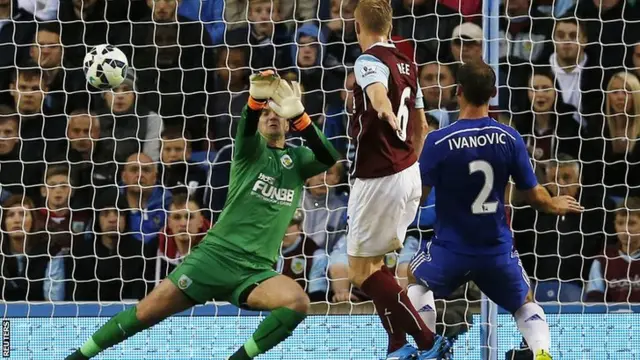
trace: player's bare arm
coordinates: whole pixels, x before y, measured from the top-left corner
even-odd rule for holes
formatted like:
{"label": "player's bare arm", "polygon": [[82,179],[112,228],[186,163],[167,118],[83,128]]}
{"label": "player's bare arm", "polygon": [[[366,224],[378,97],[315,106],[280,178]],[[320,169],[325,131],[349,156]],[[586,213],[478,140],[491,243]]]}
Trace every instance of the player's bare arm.
{"label": "player's bare arm", "polygon": [[[423,108],[416,108],[412,110],[414,113],[413,119],[414,123],[413,130],[413,139],[412,143],[416,154],[419,158],[422,151],[427,134],[428,136],[429,128],[427,122],[426,116]],[[424,191],[423,194],[424,197]]]}
{"label": "player's bare arm", "polygon": [[385,86],[381,83],[375,83],[370,85],[365,89],[366,93],[370,100],[372,106],[378,113],[378,117],[382,120],[388,122],[394,130],[398,130],[398,127],[395,114],[390,100],[387,94],[387,90]]}
{"label": "player's bare arm", "polygon": [[532,205],[537,210],[558,215],[564,215],[570,213],[581,213],[584,209],[577,200],[570,196],[561,196],[551,197],[547,190],[542,186],[538,184],[538,185],[531,189],[523,192],[528,203]]}

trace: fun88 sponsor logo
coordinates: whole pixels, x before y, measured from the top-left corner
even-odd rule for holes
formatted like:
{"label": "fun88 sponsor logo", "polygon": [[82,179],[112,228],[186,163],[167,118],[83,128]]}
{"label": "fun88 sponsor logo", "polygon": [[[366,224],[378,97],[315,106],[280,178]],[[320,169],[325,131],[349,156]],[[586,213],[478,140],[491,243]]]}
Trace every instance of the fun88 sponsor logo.
{"label": "fun88 sponsor logo", "polygon": [[252,188],[252,194],[266,201],[283,205],[291,205],[294,199],[295,191],[291,189],[282,188],[278,188],[273,185],[275,182],[274,178],[261,173]]}

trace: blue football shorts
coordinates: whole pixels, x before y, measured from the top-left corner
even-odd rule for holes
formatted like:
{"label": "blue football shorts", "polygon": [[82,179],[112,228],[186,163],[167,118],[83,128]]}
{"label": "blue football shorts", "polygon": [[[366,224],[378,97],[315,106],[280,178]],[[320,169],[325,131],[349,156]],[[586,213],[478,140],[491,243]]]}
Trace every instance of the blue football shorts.
{"label": "blue football shorts", "polygon": [[459,287],[469,281],[473,281],[487,297],[504,309],[514,314],[524,303],[530,288],[529,279],[521,263],[518,253],[515,249],[507,253],[496,255],[469,255],[456,253],[430,241],[424,243],[411,261],[409,267],[417,281],[432,290],[437,298],[446,298]]}

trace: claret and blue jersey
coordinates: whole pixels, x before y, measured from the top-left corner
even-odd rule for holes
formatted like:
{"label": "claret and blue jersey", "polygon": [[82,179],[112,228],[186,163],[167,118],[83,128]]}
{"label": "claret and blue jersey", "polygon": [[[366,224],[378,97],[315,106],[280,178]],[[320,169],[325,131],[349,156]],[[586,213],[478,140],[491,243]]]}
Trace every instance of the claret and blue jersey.
{"label": "claret and blue jersey", "polygon": [[[412,143],[414,109],[424,108],[423,97],[418,82],[418,70],[415,64],[391,43],[378,42],[366,50],[354,63],[354,73],[356,80],[353,92],[354,115],[349,124],[349,133],[356,148],[352,169],[352,175],[357,178],[380,178],[398,173],[414,164],[417,159]],[[398,132],[394,131],[386,122],[380,120],[367,94],[367,88],[374,84],[382,84],[387,91],[387,96],[397,117]]]}
{"label": "claret and blue jersey", "polygon": [[423,186],[435,187],[437,220],[434,227],[436,235],[433,242],[460,254],[497,254],[510,252],[512,247],[512,236],[507,221],[505,206],[505,192],[510,177],[514,179],[517,189],[526,190],[535,187],[537,183],[524,142],[516,130],[487,117],[482,119],[459,120],[451,125],[429,133],[420,161]]}

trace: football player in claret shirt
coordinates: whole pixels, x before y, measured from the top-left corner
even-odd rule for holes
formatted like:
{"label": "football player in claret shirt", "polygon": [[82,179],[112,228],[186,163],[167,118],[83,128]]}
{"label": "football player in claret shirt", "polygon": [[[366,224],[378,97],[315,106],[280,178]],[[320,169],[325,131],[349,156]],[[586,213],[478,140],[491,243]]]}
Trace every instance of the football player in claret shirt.
{"label": "football player in claret shirt", "polygon": [[429,133],[424,148],[423,157],[430,160],[420,163],[423,186],[423,196],[428,196],[433,186],[436,193],[436,219],[433,239],[422,246],[410,264],[410,270],[419,283],[409,287],[409,296],[425,322],[435,325],[434,295],[444,299],[461,285],[472,280],[490,299],[513,315],[520,331],[538,360],[549,360],[550,334],[543,309],[533,302],[527,275],[513,246],[512,232],[508,225],[505,206],[505,191],[512,177],[517,190],[522,191],[527,201],[538,210],[559,215],[582,212],[583,208],[572,196],[551,197],[545,188],[538,185],[523,138],[512,128],[488,117],[489,99],[496,95],[495,74],[490,66],[480,61],[464,64],[457,72],[457,93],[461,117],[451,125]]}
{"label": "football player in claret shirt", "polygon": [[[355,157],[351,167],[353,183],[348,205],[347,253],[349,258],[349,277],[353,285],[361,289],[374,303],[389,338],[387,359],[413,358],[417,354],[421,360],[437,357],[448,344],[440,337],[434,338],[433,330],[426,326],[384,262],[386,254],[402,248],[407,228],[416,216],[421,195],[420,174],[417,160],[421,150],[427,128],[421,91],[418,85],[418,71],[416,65],[390,42],[392,11],[388,0],[360,0],[355,11],[355,30],[363,53],[354,64],[356,83],[354,87],[354,115],[350,122],[350,135],[355,144]],[[406,334],[414,337],[418,350],[407,343]]]}
{"label": "football player in claret shirt", "polygon": [[[300,89],[296,82],[292,86],[271,71],[251,76],[250,97],[238,124],[228,197],[225,207],[216,224],[173,272],[144,299],[136,305],[118,314],[101,327],[84,345],[66,359],[88,359],[174,314],[209,300],[226,301],[243,308],[271,311],[250,339],[228,359],[234,360],[247,360],[267,351],[286,339],[305,318],[310,302],[305,292],[293,279],[277,273],[274,269],[285,232],[299,203],[305,180],[330,168],[338,159],[337,153],[317,127],[313,125],[302,104]],[[285,143],[285,134],[290,128],[300,133],[309,147],[288,147]]]}

